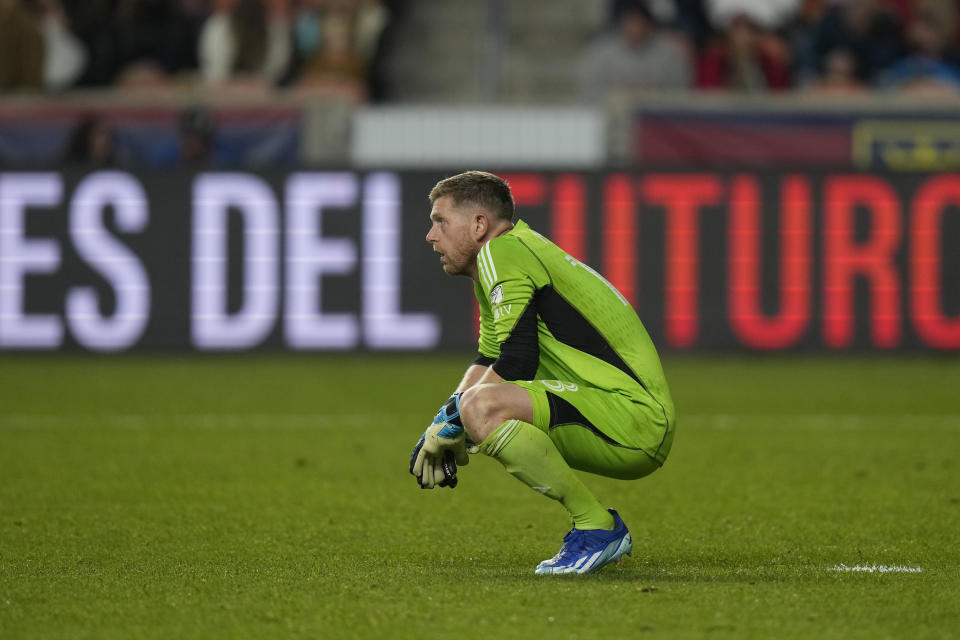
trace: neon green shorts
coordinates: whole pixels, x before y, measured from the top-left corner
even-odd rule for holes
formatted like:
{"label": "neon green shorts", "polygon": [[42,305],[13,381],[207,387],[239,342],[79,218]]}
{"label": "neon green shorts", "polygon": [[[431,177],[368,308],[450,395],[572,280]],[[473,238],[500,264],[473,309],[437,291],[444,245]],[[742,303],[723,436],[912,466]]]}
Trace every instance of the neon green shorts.
{"label": "neon green shorts", "polygon": [[579,387],[571,383],[554,380],[510,381],[509,383],[527,389],[533,405],[534,425],[548,434],[570,467],[604,476],[622,479],[634,479],[646,476],[662,466],[673,440],[673,425],[662,412],[615,392],[594,388]]}

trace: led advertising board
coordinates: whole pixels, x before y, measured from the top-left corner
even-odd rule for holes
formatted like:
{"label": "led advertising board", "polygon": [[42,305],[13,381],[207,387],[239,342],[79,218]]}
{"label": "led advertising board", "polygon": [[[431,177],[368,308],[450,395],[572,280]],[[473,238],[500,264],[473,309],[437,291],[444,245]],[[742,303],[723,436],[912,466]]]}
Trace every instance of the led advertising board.
{"label": "led advertising board", "polygon": [[[331,171],[243,172],[111,172],[0,172],[0,350],[122,352],[135,349],[211,352],[261,349],[311,351],[471,349],[475,346],[475,308],[467,281],[445,276],[426,242],[430,186],[451,172]],[[887,174],[807,172],[585,172],[500,172],[512,185],[520,217],[606,277],[634,305],[659,347],[672,349],[867,351],[960,349],[960,174]]]}

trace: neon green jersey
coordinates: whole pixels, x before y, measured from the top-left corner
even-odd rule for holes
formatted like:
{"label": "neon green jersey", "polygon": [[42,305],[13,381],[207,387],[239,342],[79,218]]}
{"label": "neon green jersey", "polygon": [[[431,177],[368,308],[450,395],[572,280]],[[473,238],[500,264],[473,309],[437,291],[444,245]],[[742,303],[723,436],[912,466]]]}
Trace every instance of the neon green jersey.
{"label": "neon green jersey", "polygon": [[549,380],[605,390],[625,396],[645,409],[644,413],[659,427],[646,438],[629,438],[636,444],[655,448],[674,423],[674,406],[656,349],[633,308],[614,286],[593,269],[575,259],[522,221],[518,221],[512,230],[489,241],[480,251],[477,258],[479,280],[474,287],[481,315],[479,350],[482,356],[495,359],[493,369],[506,380]]}

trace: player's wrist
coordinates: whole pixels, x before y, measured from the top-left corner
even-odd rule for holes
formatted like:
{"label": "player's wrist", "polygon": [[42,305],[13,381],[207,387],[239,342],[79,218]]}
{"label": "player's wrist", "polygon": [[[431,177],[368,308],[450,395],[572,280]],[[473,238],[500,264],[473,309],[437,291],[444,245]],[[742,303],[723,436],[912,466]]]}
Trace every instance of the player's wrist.
{"label": "player's wrist", "polygon": [[441,407],[434,418],[432,424],[436,424],[445,423],[456,429],[459,433],[463,433],[463,426],[460,414],[460,400],[463,392],[456,392],[450,396],[446,402]]}

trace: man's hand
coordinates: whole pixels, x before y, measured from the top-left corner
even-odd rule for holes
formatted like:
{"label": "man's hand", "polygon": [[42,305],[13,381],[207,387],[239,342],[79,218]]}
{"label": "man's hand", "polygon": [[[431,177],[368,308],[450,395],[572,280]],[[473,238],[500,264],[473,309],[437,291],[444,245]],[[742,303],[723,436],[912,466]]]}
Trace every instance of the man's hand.
{"label": "man's hand", "polygon": [[[419,455],[425,441],[425,433],[418,441],[411,455],[409,467],[410,473],[415,475],[419,486],[423,488],[433,488],[433,486],[446,486],[453,488],[457,485],[456,466],[452,451],[445,451],[442,461],[423,458]],[[418,460],[420,461],[419,475],[414,474],[414,467]]]}
{"label": "man's hand", "polygon": [[412,456],[410,472],[416,477],[422,488],[431,489],[435,486],[449,486],[453,488],[456,484],[457,465],[467,465],[469,461],[466,449],[465,436],[461,427],[459,432],[448,423],[431,424],[420,439]]}
{"label": "man's hand", "polygon": [[410,460],[410,473],[416,477],[421,488],[431,489],[437,486],[454,488],[457,483],[457,466],[469,464],[466,439],[459,413],[460,394],[454,394],[436,415],[432,423],[423,434],[412,452]]}
{"label": "man's hand", "polygon": [[416,478],[419,486],[423,489],[431,489],[436,486],[454,488],[458,485],[456,457],[452,450],[446,449],[441,458],[424,458],[420,475]]}

